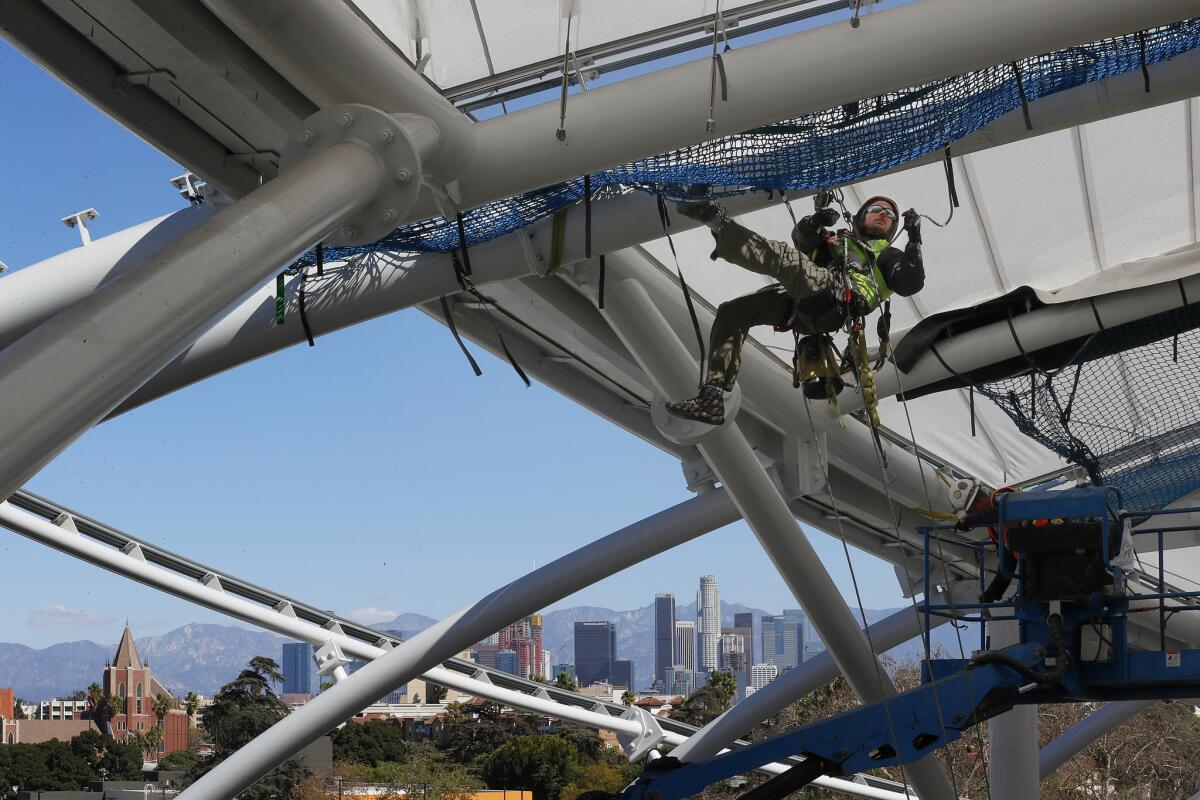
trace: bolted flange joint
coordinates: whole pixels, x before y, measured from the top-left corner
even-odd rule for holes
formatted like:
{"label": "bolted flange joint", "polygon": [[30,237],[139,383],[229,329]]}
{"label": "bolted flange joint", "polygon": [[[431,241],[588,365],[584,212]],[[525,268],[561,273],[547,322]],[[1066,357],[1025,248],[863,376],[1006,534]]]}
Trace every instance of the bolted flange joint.
{"label": "bolted flange joint", "polygon": [[341,222],[325,241],[331,245],[355,245],[372,243],[387,235],[403,221],[421,192],[422,163],[436,151],[440,138],[437,127],[429,119],[407,114],[390,115],[370,106],[359,104],[342,104],[321,109],[303,121],[291,135],[281,154],[280,174],[336,143],[353,142],[372,151],[380,160],[381,176],[375,196],[354,216]]}

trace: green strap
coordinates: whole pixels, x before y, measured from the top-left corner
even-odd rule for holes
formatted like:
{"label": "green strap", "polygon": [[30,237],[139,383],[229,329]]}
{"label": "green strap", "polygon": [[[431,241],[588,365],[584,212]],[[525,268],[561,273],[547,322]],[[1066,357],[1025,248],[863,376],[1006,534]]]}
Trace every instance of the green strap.
{"label": "green strap", "polygon": [[275,313],[275,324],[282,325],[285,321],[285,310],[286,306],[285,297],[285,273],[282,272],[277,275],[276,280]]}

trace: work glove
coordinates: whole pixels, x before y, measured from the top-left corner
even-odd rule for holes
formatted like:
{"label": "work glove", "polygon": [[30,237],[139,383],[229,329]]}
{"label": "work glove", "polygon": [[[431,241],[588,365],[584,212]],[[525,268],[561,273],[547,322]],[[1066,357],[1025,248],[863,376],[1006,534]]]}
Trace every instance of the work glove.
{"label": "work glove", "polygon": [[918,244],[922,244],[921,233],[921,222],[920,214],[914,209],[910,209],[903,212],[904,231],[906,232],[909,243]]}
{"label": "work glove", "polygon": [[827,207],[816,211],[812,216],[813,221],[820,227],[828,228],[838,223],[841,218],[839,213],[833,208]]}
{"label": "work glove", "polygon": [[710,201],[699,201],[697,202],[683,202],[677,203],[676,208],[681,215],[708,225],[723,216],[723,209],[717,204]]}

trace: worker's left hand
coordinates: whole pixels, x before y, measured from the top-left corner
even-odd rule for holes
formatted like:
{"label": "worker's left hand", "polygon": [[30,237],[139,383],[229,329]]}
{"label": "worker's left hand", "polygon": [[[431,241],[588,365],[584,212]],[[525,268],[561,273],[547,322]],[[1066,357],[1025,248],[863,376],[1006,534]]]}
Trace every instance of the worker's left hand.
{"label": "worker's left hand", "polygon": [[716,203],[709,201],[702,201],[698,202],[681,202],[676,205],[677,211],[684,216],[698,221],[707,224],[720,217],[722,213],[721,207]]}
{"label": "worker's left hand", "polygon": [[921,244],[921,221],[920,214],[914,209],[911,208],[903,212],[904,229],[910,243]]}

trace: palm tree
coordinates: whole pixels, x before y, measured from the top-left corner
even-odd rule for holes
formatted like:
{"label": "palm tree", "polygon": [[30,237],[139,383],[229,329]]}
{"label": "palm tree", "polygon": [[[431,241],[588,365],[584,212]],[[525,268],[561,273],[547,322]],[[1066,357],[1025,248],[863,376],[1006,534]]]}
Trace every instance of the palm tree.
{"label": "palm tree", "polygon": [[569,673],[564,671],[559,673],[555,678],[554,685],[558,688],[573,692],[578,690],[578,683],[575,677]]}
{"label": "palm tree", "polygon": [[98,683],[92,683],[86,691],[86,698],[93,718],[102,735],[109,739],[114,738],[111,724],[112,718],[123,711],[120,707],[120,699],[116,695],[106,694]]}
{"label": "palm tree", "polygon": [[732,672],[722,671],[718,671],[713,673],[708,683],[713,689],[723,708],[727,708],[737,692],[737,682]]}
{"label": "palm tree", "polygon": [[153,710],[160,726],[165,726],[165,718],[169,712],[173,709],[175,704],[173,698],[163,693],[158,693],[153,702]]}
{"label": "palm tree", "polygon": [[196,711],[199,706],[200,697],[194,692],[188,692],[184,699],[184,706],[189,718],[189,725],[194,728],[196,724],[195,715]]}
{"label": "palm tree", "polygon": [[632,706],[637,699],[636,695],[631,690],[627,689],[621,696],[621,702],[626,706]]}
{"label": "palm tree", "polygon": [[144,734],[143,738],[145,744],[144,757],[147,751],[152,757],[147,760],[158,761],[159,746],[162,742],[164,738],[164,732],[162,728],[154,727]]}

